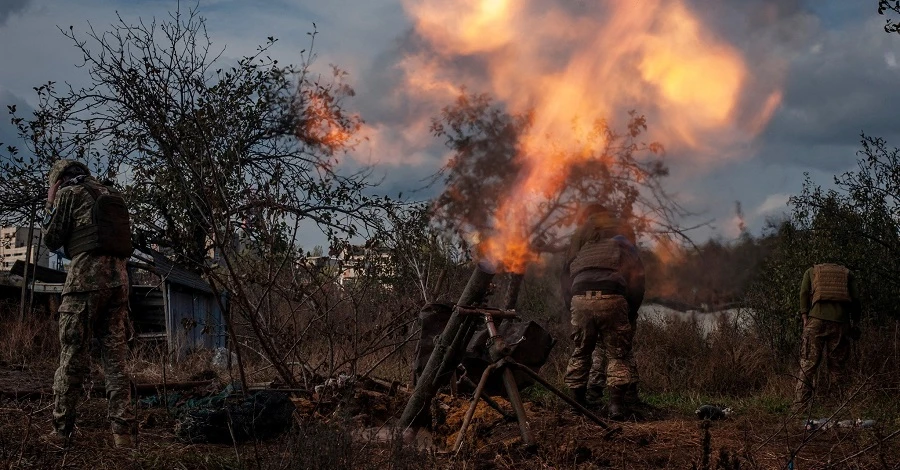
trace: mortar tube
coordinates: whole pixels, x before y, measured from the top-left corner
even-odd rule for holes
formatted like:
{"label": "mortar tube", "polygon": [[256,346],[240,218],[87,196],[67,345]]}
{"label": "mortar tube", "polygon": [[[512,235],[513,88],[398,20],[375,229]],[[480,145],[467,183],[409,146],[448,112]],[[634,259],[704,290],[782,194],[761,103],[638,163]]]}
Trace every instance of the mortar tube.
{"label": "mortar tube", "polygon": [[519,295],[524,276],[524,274],[518,273],[511,273],[509,276],[509,280],[507,285],[507,289],[504,300],[504,310],[515,310],[516,308]]}
{"label": "mortar tube", "polygon": [[433,380],[433,385],[438,389],[447,377],[456,367],[460,361],[455,361],[459,356],[458,352],[463,350],[468,343],[467,337],[470,332],[474,330],[474,316],[468,316],[462,320],[460,327],[457,331],[447,352],[442,359],[439,369]]}
{"label": "mortar tube", "polygon": [[[459,315],[458,309],[454,308],[450,318],[436,345],[398,422],[398,427],[404,432],[404,438],[408,440],[413,437],[409,432],[415,419],[428,405],[430,401],[435,395],[440,385],[435,380],[447,355],[450,354],[450,360],[459,355],[457,351],[452,351],[456,337],[465,322],[463,320],[468,317]],[[471,305],[482,299],[487,292],[495,273],[494,267],[485,262],[480,262],[475,268],[466,286],[456,305]]]}

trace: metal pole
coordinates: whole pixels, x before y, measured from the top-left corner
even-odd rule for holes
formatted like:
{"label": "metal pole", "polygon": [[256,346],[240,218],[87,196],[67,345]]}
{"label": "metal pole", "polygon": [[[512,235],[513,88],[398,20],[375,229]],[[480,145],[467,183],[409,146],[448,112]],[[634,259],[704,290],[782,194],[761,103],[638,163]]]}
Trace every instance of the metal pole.
{"label": "metal pole", "polygon": [[[530,446],[534,445],[534,440],[527,421],[527,416],[521,398],[515,378],[511,369],[506,366],[507,362],[505,359],[501,365],[502,375],[502,380],[508,398],[516,416],[523,442],[526,446]],[[508,357],[509,350],[503,339],[500,335],[494,323],[492,315],[488,313],[484,315],[484,319],[490,338],[490,355],[492,360],[497,361]]]}
{"label": "metal pole", "polygon": [[525,446],[530,446],[534,445],[534,440],[528,424],[526,412],[512,371],[508,366],[504,365],[502,372],[502,378],[509,400],[516,415],[521,435]]}
{"label": "metal pole", "polygon": [[28,231],[26,249],[25,261],[23,273],[23,282],[21,290],[19,318],[20,322],[24,322],[25,318],[28,284],[29,268],[33,242],[34,220],[36,216],[37,206],[37,202],[35,201],[32,206],[29,229]]}
{"label": "metal pole", "polygon": [[42,240],[43,231],[42,230],[38,232],[38,238],[36,250],[35,261],[35,267],[31,282],[29,299],[28,304],[30,309],[33,308],[34,296],[34,291],[36,280],[36,271],[40,257],[41,246]]}
{"label": "metal pole", "polygon": [[[501,407],[499,403],[498,403],[487,394],[482,394],[481,399],[483,400],[491,407],[504,417],[505,419],[510,420],[516,419],[515,415],[508,412]],[[477,390],[477,385],[473,382],[468,377],[464,376],[459,380],[474,390]]]}
{"label": "metal pole", "polygon": [[[398,422],[398,427],[403,430],[407,438],[413,437],[407,434],[416,418],[427,406],[435,395],[440,384],[434,382],[447,355],[454,360],[459,356],[454,344],[458,332],[464,325],[464,321],[467,317],[459,314],[459,310],[455,308],[432,353]],[[486,265],[479,264],[475,268],[464,291],[457,302],[458,306],[472,305],[481,300],[487,292],[491,281],[495,274],[493,269]]]}
{"label": "metal pole", "polygon": [[[448,375],[453,372],[460,361],[457,353],[465,348],[468,343],[470,337],[469,332],[474,329],[474,324],[473,317],[470,316],[463,319],[451,343],[447,354],[444,355],[432,383],[438,389]],[[452,313],[456,315],[456,310]]]}
{"label": "metal pole", "polygon": [[515,310],[524,276],[524,274],[516,273],[510,274],[504,301],[504,310]]}
{"label": "metal pole", "polygon": [[603,428],[612,431],[618,430],[618,428],[610,429],[609,425],[603,421],[593,413],[578,403],[569,396],[556,388],[550,384],[538,374],[528,367],[511,360],[508,365],[514,366],[526,374],[562,399],[571,406]]}
{"label": "metal pole", "polygon": [[484,388],[491,373],[497,365],[491,363],[484,371],[476,388],[469,408],[465,416],[456,440],[453,446],[454,452],[459,452],[463,443],[464,435],[477,407],[478,401],[482,395]]}

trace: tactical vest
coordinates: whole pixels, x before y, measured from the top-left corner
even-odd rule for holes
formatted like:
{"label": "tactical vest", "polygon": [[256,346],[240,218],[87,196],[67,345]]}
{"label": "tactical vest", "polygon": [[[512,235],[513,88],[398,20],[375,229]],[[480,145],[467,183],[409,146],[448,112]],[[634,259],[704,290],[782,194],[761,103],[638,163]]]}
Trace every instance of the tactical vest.
{"label": "tactical vest", "polygon": [[593,240],[588,242],[581,248],[572,262],[571,261],[569,272],[572,277],[579,273],[588,269],[607,269],[617,271],[622,267],[622,254],[621,249],[617,241],[608,238],[597,240]]}
{"label": "tactical vest", "polygon": [[812,303],[814,304],[820,300],[836,302],[850,302],[851,299],[848,287],[849,271],[847,268],[836,264],[818,264],[813,267],[812,278]]}
{"label": "tactical vest", "polygon": [[130,220],[126,204],[121,194],[111,187],[105,185],[106,193],[88,183],[80,184],[91,196],[94,200],[90,224],[76,228],[65,247],[66,256],[70,258],[85,252],[122,258],[129,258],[133,252]]}

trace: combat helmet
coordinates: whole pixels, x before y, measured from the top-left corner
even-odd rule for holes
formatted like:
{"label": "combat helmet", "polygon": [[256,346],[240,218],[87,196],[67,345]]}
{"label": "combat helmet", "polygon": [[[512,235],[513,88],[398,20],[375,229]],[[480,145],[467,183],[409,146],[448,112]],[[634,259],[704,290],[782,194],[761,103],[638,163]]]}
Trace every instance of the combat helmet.
{"label": "combat helmet", "polygon": [[[53,186],[56,182],[60,180],[63,174],[72,169],[77,168],[87,175],[90,175],[90,169],[84,164],[75,160],[61,159],[55,162],[51,168],[48,177],[50,186]],[[77,173],[81,175],[81,172]]]}

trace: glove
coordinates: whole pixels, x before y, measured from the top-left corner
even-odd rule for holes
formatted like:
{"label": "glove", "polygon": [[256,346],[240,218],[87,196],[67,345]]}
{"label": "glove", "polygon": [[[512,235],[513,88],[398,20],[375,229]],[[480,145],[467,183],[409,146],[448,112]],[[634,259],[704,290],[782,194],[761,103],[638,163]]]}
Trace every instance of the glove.
{"label": "glove", "polygon": [[860,328],[856,326],[852,326],[849,330],[848,335],[848,337],[855,341],[859,340],[861,336],[861,332]]}

